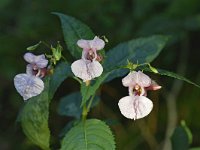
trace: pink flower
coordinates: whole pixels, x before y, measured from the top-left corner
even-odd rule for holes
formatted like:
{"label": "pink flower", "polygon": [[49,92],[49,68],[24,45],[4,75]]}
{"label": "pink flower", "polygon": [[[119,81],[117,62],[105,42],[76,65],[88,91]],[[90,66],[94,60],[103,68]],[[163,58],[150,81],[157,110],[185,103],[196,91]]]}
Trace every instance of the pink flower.
{"label": "pink flower", "polygon": [[80,78],[85,82],[86,81],[91,80],[101,75],[103,71],[103,68],[101,64],[97,61],[99,57],[98,56],[97,51],[103,49],[105,45],[105,42],[101,39],[96,36],[95,36],[93,40],[86,40],[80,39],[82,40],[78,40],[77,45],[82,48],[83,48],[82,54],[82,58],[72,63],[71,68],[74,75]]}
{"label": "pink flower", "polygon": [[31,53],[27,53],[24,55],[24,59],[29,63],[26,68],[26,73],[22,73],[15,76],[14,79],[14,85],[19,94],[23,97],[24,100],[26,100],[32,97],[39,95],[44,89],[44,82],[41,80],[46,74],[47,69],[44,67],[47,67],[48,61],[43,54],[38,56],[35,55]]}
{"label": "pink flower", "polygon": [[24,100],[26,100],[30,98],[38,95],[43,91],[44,87],[44,82],[39,78],[38,77],[23,73],[21,74],[19,74],[14,77],[14,85],[18,93],[22,96]]}
{"label": "pink flower", "polygon": [[43,68],[47,67],[48,61],[45,57],[45,55],[44,54],[40,55],[37,56],[31,53],[27,53],[24,55],[24,59],[30,64],[31,64],[33,69],[35,70],[39,68]]}
{"label": "pink flower", "polygon": [[146,75],[140,71],[136,72],[134,71],[130,73],[127,76],[122,79],[122,82],[124,86],[129,88],[129,96],[124,97],[120,99],[118,105],[122,114],[127,118],[136,120],[144,117],[148,115],[151,111],[153,107],[153,104],[151,100],[146,97],[147,95],[147,90],[157,90],[161,88],[155,81],[153,81]]}

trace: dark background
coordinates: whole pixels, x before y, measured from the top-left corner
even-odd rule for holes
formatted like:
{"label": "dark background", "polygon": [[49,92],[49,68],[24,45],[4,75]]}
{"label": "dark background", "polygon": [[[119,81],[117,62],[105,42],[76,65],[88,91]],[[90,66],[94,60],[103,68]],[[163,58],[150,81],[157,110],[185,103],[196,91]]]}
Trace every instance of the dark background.
{"label": "dark background", "polygon": [[[143,37],[154,34],[165,34],[173,36],[171,40],[152,65],[161,68],[177,72],[200,84],[199,58],[200,54],[200,0],[48,0],[1,0],[0,3],[0,104],[0,150],[32,150],[40,149],[30,143],[23,133],[17,120],[17,116],[24,103],[22,99],[16,91],[13,85],[13,79],[16,74],[25,72],[25,62],[22,57],[25,52],[27,47],[36,43],[41,40],[54,44],[60,40],[66,51],[59,19],[50,12],[61,12],[76,17],[91,27],[96,35],[104,35],[108,38],[109,42],[106,46],[106,50],[110,49],[118,43],[129,40],[133,38]],[[119,99],[128,94],[126,88],[121,85],[121,78],[116,79],[101,87],[101,101],[98,106],[93,109],[89,117],[95,117],[107,121],[111,126],[117,142],[117,149],[121,150],[144,149],[159,149],[167,143],[165,139],[166,135],[170,134],[174,127],[179,124],[181,120],[185,120],[192,132],[193,136],[193,140],[192,147],[196,146],[200,146],[200,121],[199,117],[200,109],[200,90],[194,86],[165,77],[149,74],[154,79],[163,87],[160,91],[150,92],[149,96],[152,100],[154,104],[154,108],[150,115],[144,119],[136,121],[126,119],[120,114],[117,103]],[[59,133],[65,125],[71,118],[64,117],[57,114],[57,108],[60,97],[79,89],[77,82],[71,79],[67,79],[58,90],[54,99],[51,103],[50,116],[50,128],[53,135],[51,139],[53,149],[59,149]],[[35,53],[41,53],[46,49],[42,48]]]}

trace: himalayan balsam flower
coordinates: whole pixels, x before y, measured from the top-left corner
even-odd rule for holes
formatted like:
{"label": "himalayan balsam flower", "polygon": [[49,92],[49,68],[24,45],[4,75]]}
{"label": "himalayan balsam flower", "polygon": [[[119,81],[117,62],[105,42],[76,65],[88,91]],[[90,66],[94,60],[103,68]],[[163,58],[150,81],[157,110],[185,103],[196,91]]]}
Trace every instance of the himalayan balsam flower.
{"label": "himalayan balsam flower", "polygon": [[18,92],[23,98],[25,100],[38,95],[43,91],[44,87],[44,82],[40,79],[45,76],[46,72],[46,67],[48,63],[48,61],[45,57],[44,55],[35,56],[35,55],[31,53],[27,53],[24,55],[24,59],[29,63],[26,68],[26,73],[19,74],[14,77],[14,85]]}
{"label": "himalayan balsam flower", "polygon": [[71,68],[74,75],[80,78],[85,82],[90,80],[101,75],[103,71],[103,69],[102,65],[98,62],[98,58],[97,51],[103,49],[105,45],[105,42],[101,39],[96,36],[95,37],[93,40],[82,40],[84,39],[78,40],[77,45],[83,49],[82,54],[82,58],[72,63]]}
{"label": "himalayan balsam flower", "polygon": [[120,99],[118,104],[121,112],[125,117],[130,119],[134,119],[134,120],[142,118],[148,115],[151,111],[153,107],[153,104],[151,100],[146,97],[147,95],[146,91],[149,90],[157,90],[161,88],[156,82],[152,80],[146,75],[140,71],[136,72],[134,71],[130,73],[127,76],[122,79],[122,82],[124,86],[129,88],[129,96],[124,97]]}
{"label": "himalayan balsam flower", "polygon": [[24,58],[26,61],[27,62],[31,65],[34,70],[36,70],[40,68],[41,70],[41,68],[45,68],[47,66],[48,62],[48,60],[46,59],[44,54],[40,55],[37,56],[31,53],[26,53],[24,56]]}

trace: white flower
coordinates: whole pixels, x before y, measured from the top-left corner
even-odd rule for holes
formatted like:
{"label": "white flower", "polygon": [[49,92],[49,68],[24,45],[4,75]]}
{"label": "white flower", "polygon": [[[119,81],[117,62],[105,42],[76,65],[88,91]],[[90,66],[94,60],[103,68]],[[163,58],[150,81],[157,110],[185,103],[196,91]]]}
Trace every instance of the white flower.
{"label": "white flower", "polygon": [[48,61],[45,57],[45,55],[44,54],[40,55],[37,56],[31,53],[27,53],[24,55],[24,59],[30,64],[31,64],[33,69],[36,70],[39,68],[43,68],[47,67]]}
{"label": "white flower", "polygon": [[40,79],[45,76],[46,72],[46,68],[44,67],[47,67],[48,61],[43,54],[38,56],[35,55],[31,53],[27,53],[24,55],[24,59],[29,63],[26,67],[26,73],[19,74],[14,77],[14,85],[17,90],[18,93],[22,96],[24,100],[26,100],[32,97],[39,95],[44,89],[44,82]]}
{"label": "white flower", "polygon": [[98,54],[97,56],[97,51],[103,49],[105,45],[105,42],[101,39],[96,36],[95,37],[93,40],[82,40],[84,39],[78,40],[77,45],[82,48],[83,48],[82,57],[82,59],[80,59],[72,63],[71,68],[74,75],[80,78],[85,82],[89,80],[91,80],[95,78],[95,77],[99,77],[102,73],[103,72],[103,68],[102,66],[97,60]]}
{"label": "white flower", "polygon": [[14,77],[14,83],[15,87],[18,92],[23,98],[25,100],[29,99],[30,98],[38,95],[42,92],[44,88],[44,84],[42,80],[38,77],[31,75],[23,73],[24,74],[19,74]]}
{"label": "white flower", "polygon": [[129,96],[124,97],[120,99],[118,105],[122,114],[127,118],[136,120],[144,117],[148,115],[151,111],[153,107],[153,104],[151,100],[146,97],[147,93],[145,92],[148,90],[156,90],[161,88],[161,86],[160,86],[153,81],[146,75],[140,71],[136,72],[134,71],[130,73],[127,76],[122,79],[122,82],[124,86],[129,88]]}

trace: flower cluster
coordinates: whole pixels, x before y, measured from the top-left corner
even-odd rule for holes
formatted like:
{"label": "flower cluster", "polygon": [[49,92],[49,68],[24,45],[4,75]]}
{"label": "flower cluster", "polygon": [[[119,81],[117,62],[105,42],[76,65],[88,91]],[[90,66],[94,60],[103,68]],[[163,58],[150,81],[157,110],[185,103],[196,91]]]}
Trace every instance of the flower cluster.
{"label": "flower cluster", "polygon": [[18,92],[23,98],[25,100],[38,95],[43,91],[44,87],[44,82],[40,79],[42,78],[46,75],[47,71],[46,66],[47,68],[48,62],[48,60],[46,59],[44,54],[40,55],[37,56],[31,53],[26,53],[24,56],[25,61],[29,63],[26,67],[26,73],[22,73],[15,76],[14,79],[14,85]]}
{"label": "flower cluster", "polygon": [[[120,99],[118,104],[121,112],[126,118],[133,119],[139,119],[144,117],[148,115],[151,111],[153,107],[153,104],[151,100],[147,98],[147,90],[157,90],[161,88],[156,82],[152,80],[146,75],[140,71],[133,71],[126,76],[122,80],[122,84],[129,89],[129,96],[126,96]],[[24,58],[28,64],[26,68],[26,73],[16,75],[14,79],[14,83],[15,87],[24,100],[26,100],[34,96],[38,95],[42,92],[44,88],[44,82],[40,79],[45,76],[47,72],[46,68],[48,64],[48,61],[43,54],[37,56],[31,53],[25,53]],[[75,76],[81,78],[85,82],[89,81],[101,75],[103,71],[103,66],[99,63],[101,56],[96,52],[104,48],[105,42],[101,39],[95,36],[93,40],[87,40],[81,39],[76,42],[78,46],[83,49],[82,54],[82,58],[72,63],[71,68]],[[61,55],[60,53],[59,58],[60,60]]]}
{"label": "flower cluster", "polygon": [[130,119],[134,119],[134,120],[142,118],[148,115],[151,111],[153,107],[153,104],[151,100],[146,97],[147,95],[147,90],[157,90],[161,88],[156,82],[152,80],[146,75],[143,72],[139,71],[138,72],[134,71],[130,73],[127,76],[122,79],[122,83],[124,86],[129,88],[129,96],[124,97],[120,99],[118,104],[121,112],[125,117]]}
{"label": "flower cluster", "polygon": [[105,42],[101,39],[96,36],[95,36],[93,40],[83,40],[85,39],[78,40],[77,44],[79,47],[83,49],[82,54],[82,58],[72,63],[71,68],[74,75],[80,78],[85,82],[93,79],[100,76],[101,75],[103,71],[103,67],[102,66],[99,62],[100,57],[97,53],[97,51],[103,49],[105,45]]}

